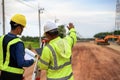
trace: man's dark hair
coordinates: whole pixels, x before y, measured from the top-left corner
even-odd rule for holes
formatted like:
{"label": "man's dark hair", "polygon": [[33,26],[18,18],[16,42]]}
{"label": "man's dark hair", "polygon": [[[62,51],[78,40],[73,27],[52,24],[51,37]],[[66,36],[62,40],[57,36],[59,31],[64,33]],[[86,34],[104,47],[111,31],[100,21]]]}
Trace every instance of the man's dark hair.
{"label": "man's dark hair", "polygon": [[10,21],[11,29],[11,30],[15,30],[18,26],[22,26],[21,25],[16,23],[12,21]]}
{"label": "man's dark hair", "polygon": [[53,36],[58,36],[58,29],[57,28],[52,30],[51,30],[45,33],[50,35]]}

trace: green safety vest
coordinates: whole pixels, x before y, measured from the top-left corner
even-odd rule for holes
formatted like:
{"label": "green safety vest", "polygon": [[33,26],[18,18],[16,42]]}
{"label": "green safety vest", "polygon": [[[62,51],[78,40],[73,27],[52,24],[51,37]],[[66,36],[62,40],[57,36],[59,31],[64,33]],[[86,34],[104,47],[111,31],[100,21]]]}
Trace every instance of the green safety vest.
{"label": "green safety vest", "polygon": [[17,43],[18,42],[22,40],[18,38],[12,39],[14,40],[9,41],[6,49],[7,49],[5,61],[3,64],[3,44],[4,34],[0,39],[0,70],[3,71],[14,73],[19,74],[23,74],[24,72],[24,70],[22,69],[9,66],[10,61],[9,63],[10,57],[10,46]]}
{"label": "green safety vest", "polygon": [[[75,44],[76,40],[76,34],[74,29],[71,29],[70,32],[70,34],[66,37],[63,39],[62,39],[59,37],[53,40],[43,48],[43,50],[39,63],[38,61],[38,65],[40,68],[41,69],[47,70],[47,80],[74,80],[73,78],[72,67],[71,62],[71,58],[70,58],[72,54],[70,53],[72,53],[71,50],[72,46]],[[64,51],[65,49],[65,53]]]}

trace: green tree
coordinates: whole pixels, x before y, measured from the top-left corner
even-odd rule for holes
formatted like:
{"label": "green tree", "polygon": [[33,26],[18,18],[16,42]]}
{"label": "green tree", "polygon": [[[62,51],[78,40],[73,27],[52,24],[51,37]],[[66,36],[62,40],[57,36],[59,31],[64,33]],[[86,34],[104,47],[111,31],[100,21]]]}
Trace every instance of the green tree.
{"label": "green tree", "polygon": [[112,32],[102,32],[95,34],[94,37],[100,38],[104,37],[103,38],[107,35],[110,35],[114,33]]}
{"label": "green tree", "polygon": [[30,41],[35,42],[39,42],[39,37],[33,37],[27,36],[23,36],[20,38],[24,41]]}
{"label": "green tree", "polygon": [[58,26],[59,37],[60,36],[62,38],[66,36],[66,30],[64,25],[62,25]]}
{"label": "green tree", "polygon": [[120,35],[120,30],[115,30],[114,33],[116,35]]}

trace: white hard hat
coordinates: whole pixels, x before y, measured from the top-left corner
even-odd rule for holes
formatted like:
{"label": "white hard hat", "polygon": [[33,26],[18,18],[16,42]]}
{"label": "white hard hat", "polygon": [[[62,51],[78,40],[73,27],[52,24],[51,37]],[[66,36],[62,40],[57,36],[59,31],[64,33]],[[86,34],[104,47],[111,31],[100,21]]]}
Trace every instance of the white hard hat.
{"label": "white hard hat", "polygon": [[58,28],[55,23],[51,21],[47,21],[44,25],[44,33],[54,29]]}

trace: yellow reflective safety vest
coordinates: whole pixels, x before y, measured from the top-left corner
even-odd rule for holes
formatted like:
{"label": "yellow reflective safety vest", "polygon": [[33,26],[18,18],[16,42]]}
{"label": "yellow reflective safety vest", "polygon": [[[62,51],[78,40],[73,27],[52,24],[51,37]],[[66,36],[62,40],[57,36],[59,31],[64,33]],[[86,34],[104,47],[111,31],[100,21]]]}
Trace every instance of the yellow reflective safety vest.
{"label": "yellow reflective safety vest", "polygon": [[47,70],[47,80],[74,80],[72,70],[71,59],[72,53],[71,49],[76,42],[77,38],[76,40],[76,33],[74,28],[73,27],[70,31],[69,35],[62,39],[63,38],[58,37],[50,41],[48,45],[46,45],[43,49],[42,54],[40,58],[40,62],[39,60],[38,65],[39,66],[41,70]]}
{"label": "yellow reflective safety vest", "polygon": [[19,74],[23,74],[24,72],[24,70],[22,69],[9,66],[10,61],[9,63],[10,57],[10,46],[17,43],[18,42],[22,40],[18,38],[12,39],[14,40],[9,41],[6,49],[7,49],[6,52],[7,50],[6,55],[5,61],[3,64],[3,44],[4,34],[0,39],[0,70],[3,71],[14,73]]}

